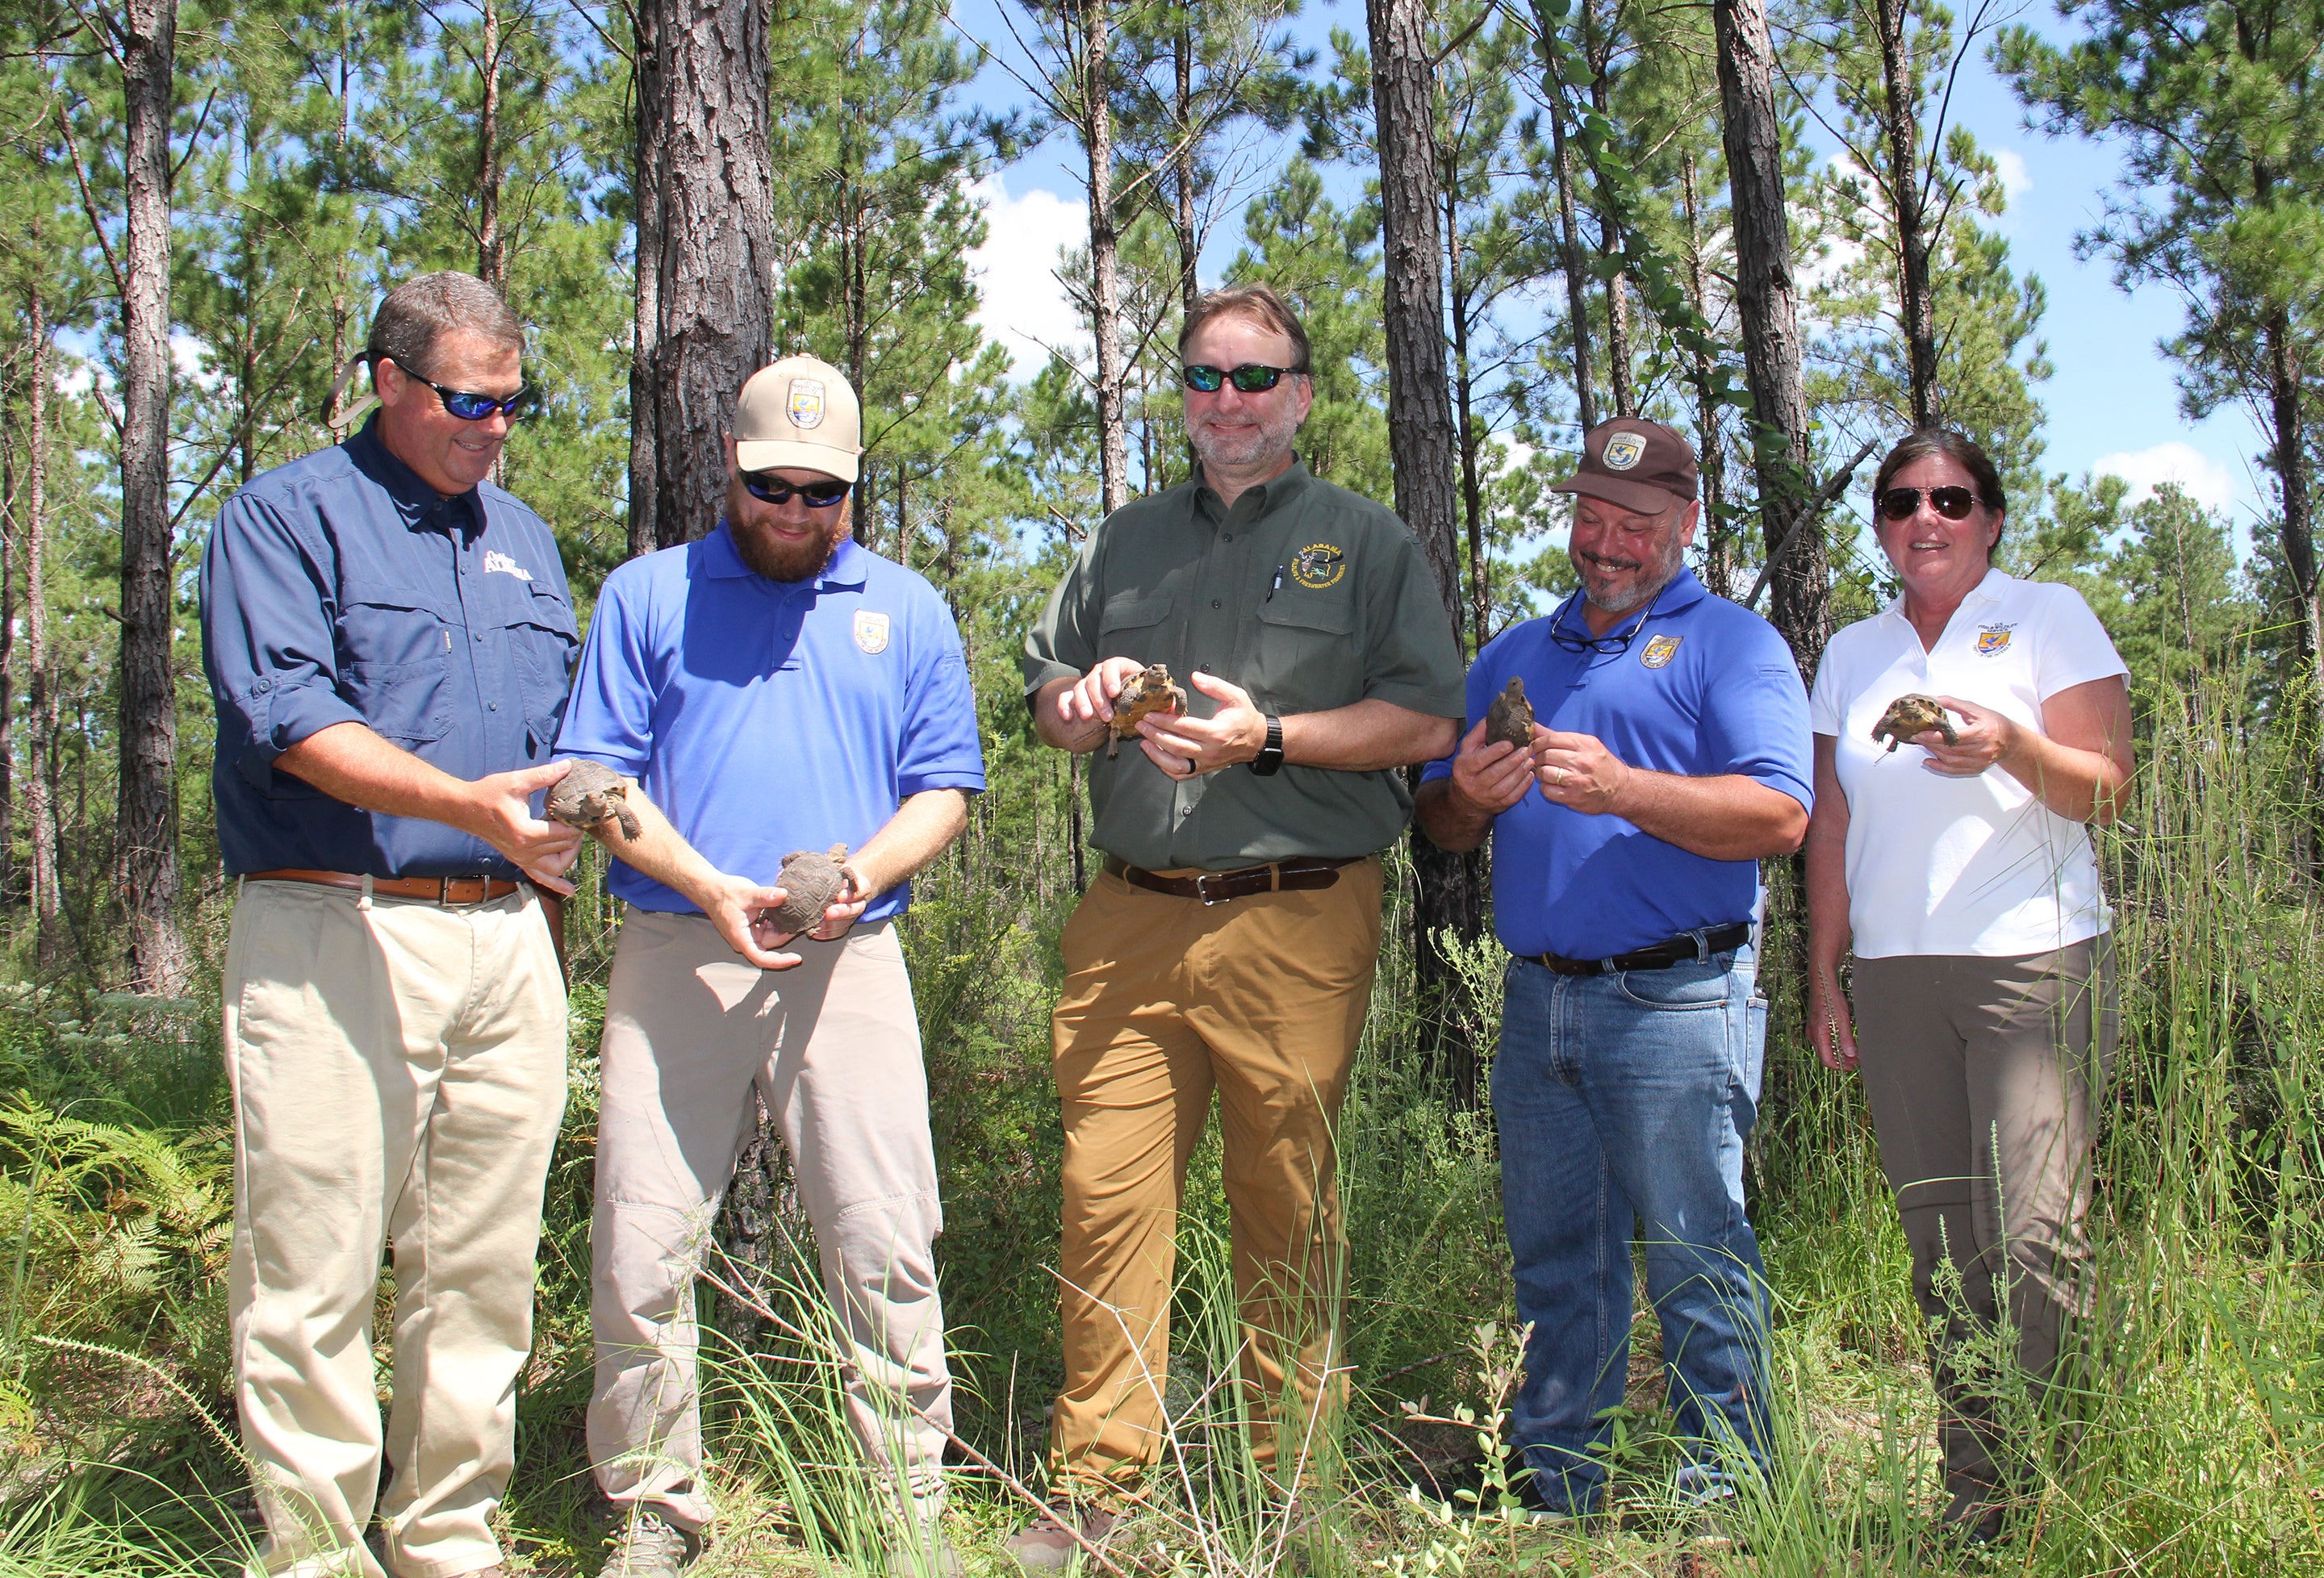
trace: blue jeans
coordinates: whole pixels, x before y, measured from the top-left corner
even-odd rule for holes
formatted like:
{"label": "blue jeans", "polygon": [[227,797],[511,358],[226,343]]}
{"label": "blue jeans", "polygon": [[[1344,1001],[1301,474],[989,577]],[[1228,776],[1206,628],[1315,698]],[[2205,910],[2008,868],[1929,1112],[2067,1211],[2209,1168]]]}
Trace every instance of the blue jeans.
{"label": "blue jeans", "polygon": [[1743,1141],[1756,1116],[1765,1043],[1766,1003],[1755,995],[1755,958],[1749,946],[1659,970],[1567,977],[1524,958],[1511,962],[1491,1091],[1500,1139],[1504,1207],[1520,1320],[1531,1323],[1524,1383],[1513,1408],[1513,1435],[1548,1506],[1579,1515],[1593,1509],[1608,1474],[1602,1453],[1625,1389],[1633,1303],[1633,1217],[1641,1225],[1649,1292],[1661,1324],[1669,1401],[1692,1449],[1679,1487],[1691,1497],[1719,1495],[1744,1459],[1764,1465],[1768,1454],[1763,1262],[1742,1199]]}

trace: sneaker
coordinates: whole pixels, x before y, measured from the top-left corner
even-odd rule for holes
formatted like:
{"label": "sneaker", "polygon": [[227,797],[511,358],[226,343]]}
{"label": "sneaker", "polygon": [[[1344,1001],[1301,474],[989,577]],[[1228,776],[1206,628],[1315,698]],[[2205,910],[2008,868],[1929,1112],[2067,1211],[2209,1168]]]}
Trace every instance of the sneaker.
{"label": "sneaker", "polygon": [[649,1510],[624,1511],[611,1554],[601,1571],[601,1578],[676,1578],[698,1555],[699,1540]]}
{"label": "sneaker", "polygon": [[1028,1573],[1062,1573],[1078,1559],[1086,1562],[1087,1553],[1069,1530],[1075,1529],[1090,1544],[1102,1546],[1120,1521],[1119,1515],[1095,1508],[1058,1505],[1011,1537],[1001,1546],[1002,1552]]}

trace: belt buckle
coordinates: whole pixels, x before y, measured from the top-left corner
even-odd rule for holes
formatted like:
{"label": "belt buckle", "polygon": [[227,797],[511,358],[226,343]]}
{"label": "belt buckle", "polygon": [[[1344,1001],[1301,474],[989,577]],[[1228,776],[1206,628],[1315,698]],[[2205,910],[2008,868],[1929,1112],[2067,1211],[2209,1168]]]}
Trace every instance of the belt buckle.
{"label": "belt buckle", "polygon": [[1194,881],[1195,895],[1205,908],[1231,901],[1233,895],[1226,894],[1215,898],[1211,895],[1207,885],[1213,877],[1222,874],[1204,872],[1197,875]]}

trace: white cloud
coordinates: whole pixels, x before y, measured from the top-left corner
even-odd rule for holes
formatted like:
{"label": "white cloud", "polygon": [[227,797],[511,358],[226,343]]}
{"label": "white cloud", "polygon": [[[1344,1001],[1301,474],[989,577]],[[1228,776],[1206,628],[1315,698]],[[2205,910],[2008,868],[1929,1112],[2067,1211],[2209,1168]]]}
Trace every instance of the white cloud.
{"label": "white cloud", "polygon": [[2009,206],[2015,206],[2034,184],[2022,156],[2013,149],[2002,148],[1990,151]]}
{"label": "white cloud", "polygon": [[2141,451],[2110,454],[2096,459],[2091,469],[2096,474],[2118,476],[2132,486],[2126,501],[2135,504],[2151,496],[2160,483],[2174,482],[2207,510],[2227,510],[2243,493],[2236,476],[2227,467],[2184,441],[2172,440]]}
{"label": "white cloud", "polygon": [[1010,350],[1015,376],[1030,377],[1047,362],[1052,346],[1077,358],[1087,355],[1085,326],[1056,276],[1064,250],[1087,244],[1087,216],[1083,203],[1038,188],[1011,197],[998,173],[977,183],[971,192],[985,208],[989,237],[968,260],[982,289],[982,302],[973,319],[988,335]]}

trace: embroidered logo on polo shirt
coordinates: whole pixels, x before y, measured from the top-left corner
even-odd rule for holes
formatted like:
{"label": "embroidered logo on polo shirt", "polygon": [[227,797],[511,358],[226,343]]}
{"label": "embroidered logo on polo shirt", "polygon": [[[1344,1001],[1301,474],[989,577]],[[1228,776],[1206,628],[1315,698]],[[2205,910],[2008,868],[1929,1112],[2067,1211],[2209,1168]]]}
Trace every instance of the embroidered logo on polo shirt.
{"label": "embroidered logo on polo shirt", "polygon": [[890,616],[882,612],[859,610],[853,615],[853,634],[855,643],[862,651],[869,655],[876,655],[885,650],[889,645],[890,627]]}
{"label": "embroidered logo on polo shirt", "polygon": [[1641,653],[1641,665],[1652,669],[1658,669],[1668,665],[1681,646],[1683,638],[1672,635],[1657,635],[1647,641]]}
{"label": "embroidered logo on polo shirt", "polygon": [[532,578],[530,572],[521,567],[510,556],[498,551],[488,550],[484,556],[483,568],[485,573],[500,573],[512,575],[530,583]]}
{"label": "embroidered logo on polo shirt", "polygon": [[1976,650],[1981,656],[1995,656],[2006,651],[2009,647],[2014,624],[1996,624],[1980,627]]}
{"label": "embroidered logo on polo shirt", "polygon": [[788,414],[793,426],[800,430],[811,430],[820,426],[825,417],[825,383],[817,379],[795,378],[788,386]]}
{"label": "embroidered logo on polo shirt", "polygon": [[1294,579],[1302,586],[1315,590],[1325,589],[1336,583],[1344,574],[1347,556],[1342,548],[1334,545],[1318,543],[1305,547],[1293,558],[1291,567]]}
{"label": "embroidered logo on polo shirt", "polygon": [[[1624,432],[1616,434],[1608,440],[1602,457],[1602,463],[1609,471],[1627,471],[1636,466],[1643,457],[1646,436],[1640,434]],[[1649,666],[1660,666],[1650,663]]]}

